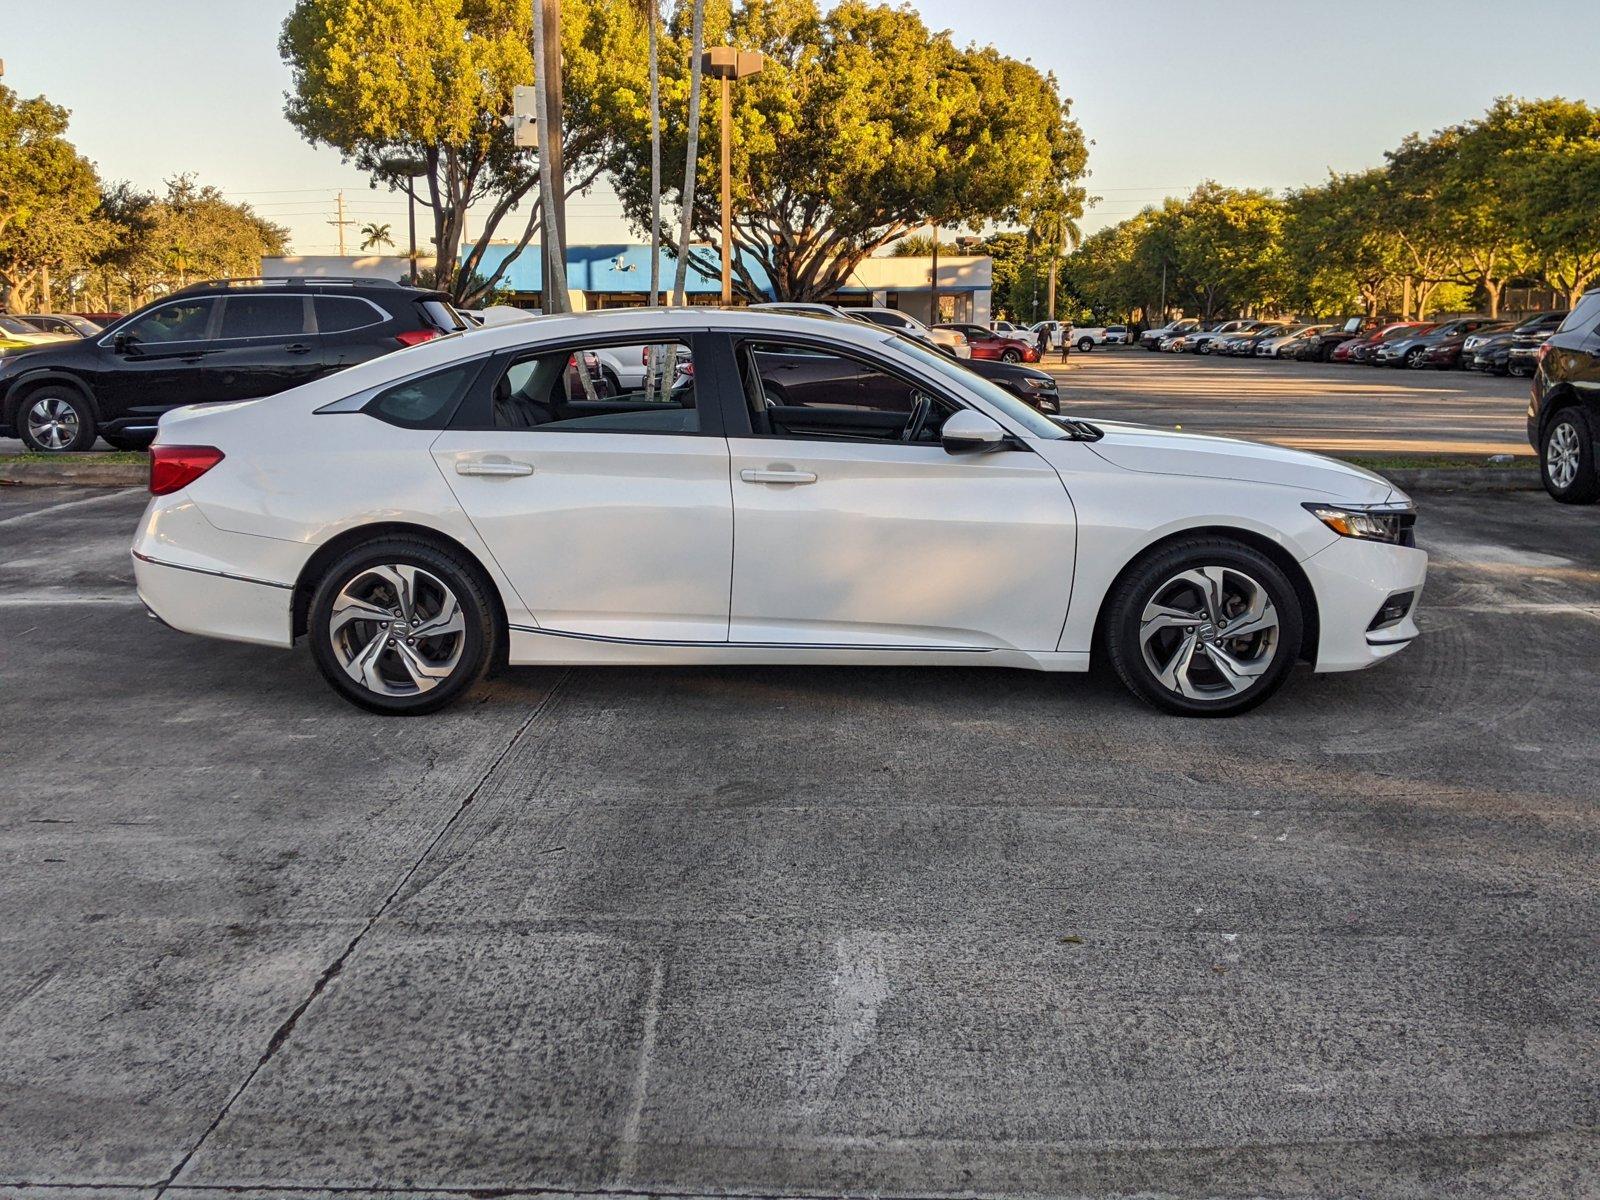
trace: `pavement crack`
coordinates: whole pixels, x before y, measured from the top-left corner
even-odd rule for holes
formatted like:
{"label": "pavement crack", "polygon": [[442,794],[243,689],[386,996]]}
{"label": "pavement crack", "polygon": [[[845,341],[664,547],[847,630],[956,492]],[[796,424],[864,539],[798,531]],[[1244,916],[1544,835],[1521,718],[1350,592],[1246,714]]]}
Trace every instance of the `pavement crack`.
{"label": "pavement crack", "polygon": [[181,1157],[169,1173],[156,1184],[152,1200],[161,1200],[215,1130],[219,1128],[238,1101],[263,1069],[290,1039],[300,1019],[334,979],[339,976],[346,962],[368,934],[383,917],[439,845],[443,843],[487,783],[538,720],[552,705],[573,673],[568,667],[516,729],[505,745],[468,791],[452,813],[388,894],[339,953],[319,975],[306,995],[274,1032],[262,1054],[193,1144]]}

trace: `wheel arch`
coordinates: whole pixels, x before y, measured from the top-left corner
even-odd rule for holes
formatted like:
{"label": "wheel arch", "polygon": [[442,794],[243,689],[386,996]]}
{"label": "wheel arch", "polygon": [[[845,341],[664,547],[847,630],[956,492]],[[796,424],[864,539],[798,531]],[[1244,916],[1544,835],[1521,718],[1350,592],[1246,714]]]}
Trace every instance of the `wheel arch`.
{"label": "wheel arch", "polygon": [[501,590],[476,553],[456,539],[431,527],[407,522],[389,521],[361,525],[345,530],[318,547],[302,568],[294,586],[292,602],[291,636],[297,638],[307,633],[310,602],[318,582],[331,564],[348,551],[364,543],[390,537],[403,537],[426,542],[460,557],[477,575],[494,608],[494,616],[500,632],[501,655],[506,651],[509,623]]}
{"label": "wheel arch", "polygon": [[1587,414],[1596,430],[1600,432],[1600,401],[1579,393],[1568,381],[1562,381],[1551,388],[1543,395],[1538,422],[1539,452],[1543,453],[1542,445],[1544,437],[1557,413],[1568,408],[1578,408]]}
{"label": "wheel arch", "polygon": [[71,372],[55,368],[42,368],[21,375],[10,383],[6,390],[0,413],[4,424],[16,428],[23,400],[42,386],[55,385],[69,387],[78,394],[88,403],[97,423],[101,420],[100,406],[91,388],[81,379]]}
{"label": "wheel arch", "polygon": [[1267,536],[1239,526],[1203,525],[1176,530],[1140,547],[1123,565],[1101,595],[1094,626],[1093,644],[1097,651],[1103,648],[1109,601],[1127,575],[1152,555],[1179,541],[1210,537],[1236,541],[1261,553],[1282,570],[1291,583],[1302,606],[1303,637],[1300,660],[1316,664],[1320,640],[1320,613],[1315,592],[1305,571],[1285,547]]}

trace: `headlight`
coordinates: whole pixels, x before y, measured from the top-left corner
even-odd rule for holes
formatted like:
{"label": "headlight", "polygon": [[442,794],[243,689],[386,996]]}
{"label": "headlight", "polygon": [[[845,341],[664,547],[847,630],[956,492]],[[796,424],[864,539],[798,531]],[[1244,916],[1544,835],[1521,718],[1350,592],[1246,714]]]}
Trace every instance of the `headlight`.
{"label": "headlight", "polygon": [[1023,377],[1020,381],[1024,387],[1036,390],[1044,390],[1054,387],[1054,379],[1042,379],[1029,376],[1030,377]]}
{"label": "headlight", "polygon": [[1306,502],[1303,507],[1337,534],[1344,537],[1385,542],[1398,545],[1414,545],[1413,531],[1416,517],[1415,509],[1408,505],[1342,506],[1311,502]]}

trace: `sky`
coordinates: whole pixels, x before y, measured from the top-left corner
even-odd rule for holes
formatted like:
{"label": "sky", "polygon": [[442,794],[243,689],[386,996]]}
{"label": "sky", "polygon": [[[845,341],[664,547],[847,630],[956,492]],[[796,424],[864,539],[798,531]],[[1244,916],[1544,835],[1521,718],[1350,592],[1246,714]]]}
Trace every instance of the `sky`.
{"label": "sky", "polygon": [[[1406,134],[1452,124],[1481,112],[1497,95],[1564,96],[1600,103],[1593,4],[1585,0],[1541,0],[1535,22],[1501,0],[1398,4],[1391,0],[1289,1],[1277,4],[1142,0],[1139,4],[1061,0],[914,0],[926,23],[965,43],[989,44],[1055,74],[1091,144],[1088,190],[1101,198],[1083,224],[1089,232],[1211,178],[1225,184],[1281,190],[1317,182],[1329,172],[1371,167]],[[107,179],[126,179],[152,190],[173,174],[190,172],[290,229],[295,253],[336,253],[335,201],[343,189],[350,219],[391,223],[397,244],[405,239],[405,202],[376,190],[334,151],[306,145],[281,116],[289,76],[277,53],[277,34],[291,0],[172,0],[130,5],[124,0],[73,0],[67,6],[0,0],[0,52],[7,85],[26,96],[42,94],[72,110],[71,138]],[[569,236],[574,243],[633,240],[614,196],[600,188],[569,204]]]}

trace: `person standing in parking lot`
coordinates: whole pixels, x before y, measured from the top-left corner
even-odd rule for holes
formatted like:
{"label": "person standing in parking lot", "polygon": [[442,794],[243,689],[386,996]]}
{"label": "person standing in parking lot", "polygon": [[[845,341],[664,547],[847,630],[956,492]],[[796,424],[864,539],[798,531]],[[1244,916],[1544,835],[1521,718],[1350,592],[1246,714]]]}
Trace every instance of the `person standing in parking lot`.
{"label": "person standing in parking lot", "polygon": [[1046,321],[1041,323],[1036,341],[1036,347],[1041,363],[1050,349],[1050,322]]}

